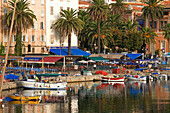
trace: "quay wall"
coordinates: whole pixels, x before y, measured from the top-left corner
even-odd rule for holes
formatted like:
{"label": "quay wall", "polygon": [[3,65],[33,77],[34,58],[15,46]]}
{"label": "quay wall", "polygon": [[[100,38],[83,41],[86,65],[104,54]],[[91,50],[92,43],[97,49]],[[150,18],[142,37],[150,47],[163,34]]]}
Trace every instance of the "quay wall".
{"label": "quay wall", "polygon": [[17,88],[17,84],[14,82],[5,82],[7,83],[3,83],[3,88],[1,89],[5,90]]}
{"label": "quay wall", "polygon": [[[101,80],[101,76],[103,75],[89,75],[87,76],[82,75],[78,76],[73,76],[61,77],[63,76],[59,77],[58,78],[58,79],[63,81],[63,82],[67,81],[69,83],[76,82],[80,82],[93,81],[97,81]],[[67,79],[67,80],[66,81],[66,79]]]}

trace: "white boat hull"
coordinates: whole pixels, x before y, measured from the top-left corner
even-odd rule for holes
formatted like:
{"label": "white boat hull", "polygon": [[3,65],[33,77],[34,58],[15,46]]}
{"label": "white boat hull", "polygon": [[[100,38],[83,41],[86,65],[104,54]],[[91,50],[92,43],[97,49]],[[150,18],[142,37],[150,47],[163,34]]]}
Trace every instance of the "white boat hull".
{"label": "white boat hull", "polygon": [[130,81],[146,81],[147,79],[147,77],[146,76],[137,78],[130,76],[132,77],[128,77],[126,78]]}
{"label": "white boat hull", "polygon": [[66,89],[67,85],[67,82],[57,83],[45,83],[41,82],[29,81],[18,81],[17,85],[25,88],[34,89],[47,89],[51,90],[60,89]]}

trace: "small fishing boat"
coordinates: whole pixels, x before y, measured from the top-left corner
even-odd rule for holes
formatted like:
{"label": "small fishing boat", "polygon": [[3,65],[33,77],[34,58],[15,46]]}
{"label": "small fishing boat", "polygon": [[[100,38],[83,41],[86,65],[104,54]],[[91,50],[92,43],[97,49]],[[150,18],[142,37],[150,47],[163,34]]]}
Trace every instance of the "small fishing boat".
{"label": "small fishing boat", "polygon": [[7,104],[39,104],[41,102],[39,101],[11,101]]}
{"label": "small fishing boat", "polygon": [[17,94],[13,95],[9,95],[8,97],[12,99],[12,100],[19,101],[36,101],[41,99],[41,96],[25,96]]}
{"label": "small fishing boat", "polygon": [[[34,75],[27,75],[26,79],[24,79],[20,81],[17,82],[17,85],[21,87],[32,89],[43,89],[47,90],[45,89],[51,90],[62,89],[66,89],[67,87],[67,82],[63,82],[59,81],[59,82],[56,81],[55,83],[51,83],[47,80],[41,80],[41,77],[54,77],[63,76],[67,76],[67,74],[38,74]],[[38,77],[38,81],[37,79]]]}
{"label": "small fishing boat", "polygon": [[102,81],[107,82],[124,82],[124,77],[115,77],[103,76],[102,79]]}
{"label": "small fishing boat", "polygon": [[147,76],[134,75],[130,75],[126,76],[127,79],[131,81],[146,81],[147,80]]}

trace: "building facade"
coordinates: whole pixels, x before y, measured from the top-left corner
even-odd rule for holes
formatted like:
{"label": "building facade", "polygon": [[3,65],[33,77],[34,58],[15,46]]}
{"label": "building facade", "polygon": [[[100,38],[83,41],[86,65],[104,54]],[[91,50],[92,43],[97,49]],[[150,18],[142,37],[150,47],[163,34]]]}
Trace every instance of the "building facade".
{"label": "building facade", "polygon": [[[56,47],[68,47],[68,37],[61,37],[59,32],[57,30],[56,31],[54,26],[53,28],[53,26],[56,21],[60,16],[60,12],[62,8],[63,9],[65,10],[73,8],[73,9],[78,11],[78,0],[46,0],[46,27],[47,39],[46,44],[47,48]],[[76,48],[78,43],[77,39],[77,36],[73,33],[72,32],[71,41],[71,46],[76,46]]]}
{"label": "building facade", "polygon": [[[28,31],[23,31],[22,41],[24,45],[22,49],[24,55],[25,54],[43,54],[47,52],[46,49],[46,23],[45,25],[46,19],[46,14],[45,10],[46,8],[45,3],[46,5],[46,0],[29,0],[27,1],[31,4],[29,6],[32,11],[33,11],[36,16],[37,20],[34,20],[34,27],[31,27],[26,30]],[[7,43],[9,43],[8,38],[9,32],[5,26],[3,22],[4,21],[2,17],[1,20],[1,29],[0,27],[1,34],[0,32],[1,39],[0,41],[4,43],[2,44],[6,47],[7,47]],[[2,0],[1,3],[1,18],[6,12],[7,14],[8,8],[7,10],[9,0]],[[16,41],[15,32],[12,36],[10,48],[9,54],[14,54],[14,50],[16,42],[15,39]]]}

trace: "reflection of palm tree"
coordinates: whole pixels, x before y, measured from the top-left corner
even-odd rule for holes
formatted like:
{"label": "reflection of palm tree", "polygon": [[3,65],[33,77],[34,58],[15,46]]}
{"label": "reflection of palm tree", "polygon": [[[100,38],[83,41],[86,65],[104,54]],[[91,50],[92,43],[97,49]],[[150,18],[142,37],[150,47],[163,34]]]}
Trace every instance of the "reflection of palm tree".
{"label": "reflection of palm tree", "polygon": [[97,26],[98,30],[97,35],[98,33],[98,54],[100,54],[100,23],[101,21],[105,21],[107,18],[108,7],[109,6],[105,5],[105,1],[103,0],[93,0],[92,6],[88,8],[88,12],[90,16],[93,21],[97,21]]}
{"label": "reflection of palm tree", "polygon": [[169,47],[168,51],[170,52],[170,23],[169,23],[165,25],[163,29],[164,33],[163,31],[164,37],[165,38],[168,40],[168,49]]}
{"label": "reflection of palm tree", "polygon": [[83,27],[82,26],[84,23],[81,19],[77,18],[77,13],[75,9],[74,11],[71,7],[71,9],[63,10],[60,12],[61,17],[59,18],[58,19],[55,23],[54,25],[55,25],[57,30],[60,32],[62,37],[67,36],[68,36],[68,55],[71,55],[71,33],[74,32],[76,34],[78,34],[79,30],[80,32]]}
{"label": "reflection of palm tree", "polygon": [[[16,41],[17,49],[16,47],[17,52],[17,56],[21,55],[22,53],[21,43],[22,39],[21,41],[22,35],[22,31],[24,30],[26,31],[30,26],[34,26],[34,21],[33,23],[34,18],[36,21],[36,16],[35,16],[33,11],[29,9],[30,2],[29,4],[28,0],[19,0],[16,5],[16,9],[14,23],[14,30],[16,30]],[[13,1],[9,1],[9,7],[10,5],[9,9],[10,9],[4,16],[5,21],[5,25],[10,26],[11,24],[12,17],[14,10],[14,5],[16,1],[17,0],[11,0]]]}

